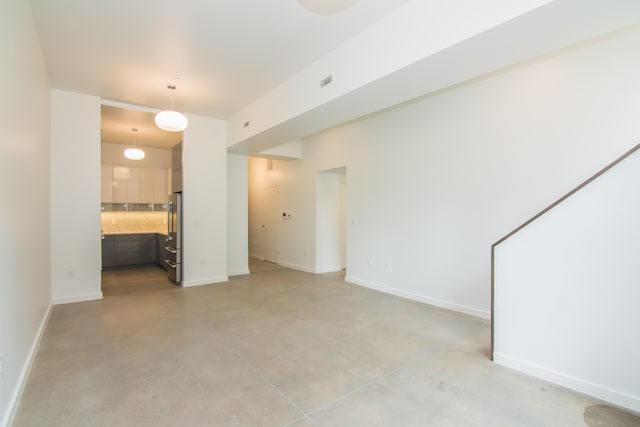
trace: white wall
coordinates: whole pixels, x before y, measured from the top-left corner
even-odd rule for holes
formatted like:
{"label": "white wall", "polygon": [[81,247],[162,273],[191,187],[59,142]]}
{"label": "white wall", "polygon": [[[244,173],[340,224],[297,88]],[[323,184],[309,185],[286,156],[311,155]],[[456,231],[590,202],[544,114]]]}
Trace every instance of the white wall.
{"label": "white wall", "polygon": [[640,288],[640,228],[637,223],[640,216],[640,150],[629,157],[523,229],[495,247],[494,292],[494,361],[636,411],[640,413],[640,343],[638,339]]}
{"label": "white wall", "polygon": [[102,298],[101,283],[100,194],[100,98],[93,96],[57,90],[52,90],[51,146],[51,167],[52,289],[54,303],[68,303]]}
{"label": "white wall", "polygon": [[50,170],[50,94],[48,77],[28,2],[17,0],[3,0],[0,4],[0,55],[2,62],[0,69],[0,80],[5,83],[0,111],[0,190],[3,198],[0,226],[0,265],[3,275],[0,285],[0,351],[3,361],[3,373],[0,382],[0,426],[8,425],[16,408],[16,400],[24,383],[28,367],[48,315],[51,300],[49,176]]}
{"label": "white wall", "polygon": [[[417,0],[407,3],[348,41],[301,71],[285,82],[270,91],[234,115],[229,121],[230,145],[240,142],[377,80],[393,72],[406,67],[462,41],[543,5],[550,0],[523,0],[516,2],[505,0],[495,0],[480,2],[464,0],[453,0],[441,3],[435,8],[433,3]],[[333,82],[328,86],[320,87],[319,81],[329,75],[333,74]],[[372,103],[386,97],[391,91],[372,99]],[[383,109],[389,105],[379,105]],[[248,121],[251,126],[243,126]]]}
{"label": "white wall", "polygon": [[[229,121],[230,151],[254,155],[283,142],[326,129],[453,86],[489,73],[616,31],[640,24],[640,2],[629,0],[604,2],[597,0],[524,0],[515,2],[502,0],[432,2],[416,0],[407,3],[301,71],[234,115]],[[321,88],[320,80],[331,73],[334,82]]]}
{"label": "white wall", "polygon": [[274,172],[264,182],[279,182],[283,208],[297,213],[281,237],[281,259],[287,264],[314,271],[315,225],[313,207],[315,200],[315,172],[346,165],[350,177],[347,189],[348,218],[347,281],[486,318],[490,309],[490,245],[634,145],[640,133],[640,58],[634,53],[640,50],[640,31],[632,31],[591,43],[477,79],[423,99],[311,136],[303,141],[303,159],[289,162],[274,162]]}
{"label": "white wall", "polygon": [[183,263],[184,278],[183,285],[187,287],[228,281],[227,240],[227,165],[226,142],[226,126],[224,121],[188,114],[189,126],[184,132],[183,151],[183,223],[184,231],[183,242],[184,246]]}
{"label": "white wall", "polygon": [[243,155],[227,154],[227,180],[228,185],[227,198],[227,209],[228,229],[227,233],[228,275],[231,276],[249,274],[248,263],[248,157]]}

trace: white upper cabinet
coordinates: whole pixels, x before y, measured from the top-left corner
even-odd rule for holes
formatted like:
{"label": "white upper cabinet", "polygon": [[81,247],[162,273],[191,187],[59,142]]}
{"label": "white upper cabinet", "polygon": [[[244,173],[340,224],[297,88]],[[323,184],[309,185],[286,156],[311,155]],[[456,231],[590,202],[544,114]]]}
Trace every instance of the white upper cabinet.
{"label": "white upper cabinet", "polygon": [[101,201],[104,203],[111,203],[113,200],[113,167],[109,165],[101,165]]}
{"label": "white upper cabinet", "polygon": [[102,165],[102,194],[101,199],[102,203],[149,203],[158,204],[165,203],[167,199],[167,184],[166,171],[163,169]]}
{"label": "white upper cabinet", "polygon": [[141,169],[141,199],[142,203],[151,203],[158,204],[165,203],[167,199],[166,184],[166,173],[164,169],[146,168]]}
{"label": "white upper cabinet", "polygon": [[141,201],[140,197],[141,193],[140,184],[140,177],[141,175],[140,168],[127,167],[121,166],[113,166],[112,195],[112,201],[115,203],[140,203]]}
{"label": "white upper cabinet", "polygon": [[129,167],[129,178],[127,184],[127,203],[143,203],[141,195],[141,178],[142,174],[140,168]]}

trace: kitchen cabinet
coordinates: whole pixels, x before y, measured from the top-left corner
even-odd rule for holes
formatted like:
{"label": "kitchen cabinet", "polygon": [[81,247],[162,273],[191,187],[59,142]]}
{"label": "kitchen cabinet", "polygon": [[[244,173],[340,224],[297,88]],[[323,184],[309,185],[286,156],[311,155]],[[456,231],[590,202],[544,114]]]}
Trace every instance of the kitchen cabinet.
{"label": "kitchen cabinet", "polygon": [[167,197],[166,177],[166,173],[164,169],[146,168],[141,169],[141,199],[142,203],[146,203],[161,204],[166,203]]}
{"label": "kitchen cabinet", "polygon": [[146,236],[142,241],[142,264],[157,264],[157,239],[156,234],[151,234]]}
{"label": "kitchen cabinet", "polygon": [[166,175],[166,195],[165,199],[168,199],[168,196],[173,193],[172,192],[172,170],[173,169],[169,168],[165,171]]}
{"label": "kitchen cabinet", "polygon": [[113,194],[113,167],[109,165],[101,165],[101,199],[102,203],[111,203],[113,200],[112,192]]}
{"label": "kitchen cabinet", "polygon": [[114,253],[114,241],[113,236],[105,235],[102,240],[102,268],[109,268],[115,266]]}
{"label": "kitchen cabinet", "polygon": [[126,203],[142,203],[143,201],[141,198],[141,168],[129,168],[129,178],[127,184],[127,196]]}
{"label": "kitchen cabinet", "polygon": [[167,170],[156,168],[143,168],[119,166],[102,165],[101,170],[101,203],[108,203],[151,204],[162,204],[166,203],[168,191],[167,182]]}
{"label": "kitchen cabinet", "polygon": [[106,235],[102,242],[102,249],[103,269],[133,268],[137,267],[157,265],[158,261],[157,237],[155,233],[140,233],[136,234],[126,234]]}
{"label": "kitchen cabinet", "polygon": [[182,190],[182,169],[178,169],[176,170],[172,170],[171,185],[172,183],[172,193],[181,192]]}
{"label": "kitchen cabinet", "polygon": [[171,166],[171,193],[181,192],[182,190],[182,149],[182,143],[180,143],[175,145],[172,149]]}
{"label": "kitchen cabinet", "polygon": [[133,266],[142,264],[142,240],[137,237],[139,235],[115,235],[114,255],[115,261],[113,266]]}
{"label": "kitchen cabinet", "polygon": [[112,178],[112,201],[118,203],[141,203],[141,190],[140,186],[141,178],[141,172],[140,168],[119,166],[113,166]]}

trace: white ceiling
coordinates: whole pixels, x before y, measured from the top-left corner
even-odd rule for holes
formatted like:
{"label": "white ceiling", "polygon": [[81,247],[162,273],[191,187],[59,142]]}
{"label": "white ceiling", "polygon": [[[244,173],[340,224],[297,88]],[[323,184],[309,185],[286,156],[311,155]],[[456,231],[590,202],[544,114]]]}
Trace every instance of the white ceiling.
{"label": "white ceiling", "polygon": [[[226,118],[408,1],[404,0],[308,0],[183,0],[179,2],[168,0],[120,0],[98,1],[76,0],[30,0],[51,82],[54,88],[95,95],[107,100],[157,109],[167,109],[171,106],[167,83],[175,84],[174,101],[176,110],[209,117]],[[339,1],[354,5],[341,12],[336,12]],[[133,126],[124,123],[125,129]],[[315,7],[318,13],[310,12]]]}
{"label": "white ceiling", "polygon": [[[136,145],[141,146],[169,149],[178,143],[182,141],[182,132],[168,132],[161,129],[156,126],[154,121],[155,115],[152,113],[130,109],[125,109],[113,106],[103,105],[101,108],[101,140],[104,142],[131,145],[135,139]],[[136,132],[132,131],[132,127],[138,130]]]}

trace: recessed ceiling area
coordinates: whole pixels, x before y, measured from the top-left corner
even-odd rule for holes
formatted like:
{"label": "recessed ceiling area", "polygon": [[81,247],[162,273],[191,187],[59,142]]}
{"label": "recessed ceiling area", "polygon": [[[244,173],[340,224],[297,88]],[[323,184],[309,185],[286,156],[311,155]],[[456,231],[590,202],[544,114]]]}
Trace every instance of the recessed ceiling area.
{"label": "recessed ceiling area", "polygon": [[129,145],[133,143],[134,133],[131,129],[135,128],[139,130],[135,133],[136,145],[146,147],[153,147],[166,149],[170,149],[182,140],[183,132],[171,132],[165,131],[157,127],[154,120],[156,114],[146,112],[106,105],[102,105],[101,110],[101,142]]}

